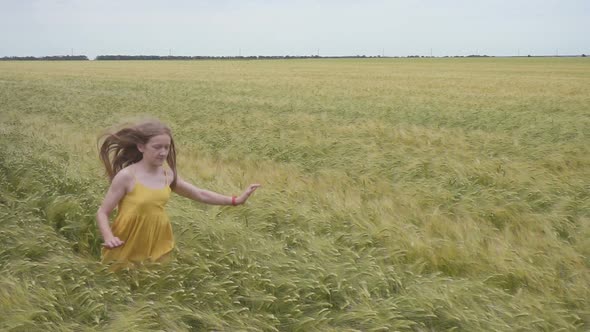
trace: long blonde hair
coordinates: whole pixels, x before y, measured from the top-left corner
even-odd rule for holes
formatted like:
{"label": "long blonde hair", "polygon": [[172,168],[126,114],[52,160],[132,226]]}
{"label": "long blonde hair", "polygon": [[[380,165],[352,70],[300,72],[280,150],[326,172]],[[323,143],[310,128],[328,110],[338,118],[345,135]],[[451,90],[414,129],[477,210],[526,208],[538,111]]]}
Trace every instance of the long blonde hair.
{"label": "long blonde hair", "polygon": [[174,173],[174,178],[170,185],[173,189],[177,183],[176,151],[174,142],[170,128],[156,119],[148,119],[133,123],[128,123],[111,130],[103,134],[98,138],[99,156],[105,167],[107,175],[111,181],[118,172],[124,168],[141,160],[144,157],[137,147],[138,144],[146,144],[152,137],[163,134],[167,134],[170,138],[170,149],[167,158],[167,163]]}

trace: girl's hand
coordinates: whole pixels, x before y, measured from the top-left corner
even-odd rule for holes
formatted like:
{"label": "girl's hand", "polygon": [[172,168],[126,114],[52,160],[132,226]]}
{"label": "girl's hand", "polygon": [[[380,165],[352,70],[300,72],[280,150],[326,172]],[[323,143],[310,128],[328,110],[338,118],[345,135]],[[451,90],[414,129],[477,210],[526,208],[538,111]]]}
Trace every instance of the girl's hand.
{"label": "girl's hand", "polygon": [[112,237],[107,240],[106,239],[104,244],[103,242],[103,246],[110,249],[118,247],[124,244],[124,241],[122,241],[117,237]]}
{"label": "girl's hand", "polygon": [[236,198],[236,203],[239,205],[244,204],[253,192],[261,186],[260,184],[251,184],[240,196]]}

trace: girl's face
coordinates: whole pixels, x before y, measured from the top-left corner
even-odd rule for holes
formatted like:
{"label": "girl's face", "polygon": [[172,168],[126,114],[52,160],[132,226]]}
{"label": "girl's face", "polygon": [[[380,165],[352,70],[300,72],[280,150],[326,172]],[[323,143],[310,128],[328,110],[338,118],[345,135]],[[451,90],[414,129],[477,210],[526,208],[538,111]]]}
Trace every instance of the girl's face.
{"label": "girl's face", "polygon": [[139,151],[143,153],[143,159],[149,163],[155,165],[161,166],[165,163],[170,149],[170,145],[171,141],[170,136],[166,134],[162,134],[155,136],[151,137],[146,144],[138,144]]}

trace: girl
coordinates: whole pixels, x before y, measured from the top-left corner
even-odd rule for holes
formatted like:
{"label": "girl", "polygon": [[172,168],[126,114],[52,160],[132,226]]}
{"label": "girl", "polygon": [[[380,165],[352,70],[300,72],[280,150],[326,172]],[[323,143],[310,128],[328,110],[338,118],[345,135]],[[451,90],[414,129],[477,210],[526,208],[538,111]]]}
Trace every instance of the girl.
{"label": "girl", "polygon": [[[242,205],[261,184],[252,184],[239,196],[226,196],[198,188],[184,181],[177,174],[175,145],[169,127],[156,120],[149,120],[132,125],[128,125],[113,133],[106,134],[101,137],[100,156],[111,182],[110,187],[97,213],[97,223],[104,240],[102,254],[102,263],[112,263],[112,271],[144,261],[166,262],[174,246],[174,240],[170,222],[164,210],[172,190],[182,196],[208,204],[221,205]],[[118,212],[111,229],[108,216],[118,204]]]}

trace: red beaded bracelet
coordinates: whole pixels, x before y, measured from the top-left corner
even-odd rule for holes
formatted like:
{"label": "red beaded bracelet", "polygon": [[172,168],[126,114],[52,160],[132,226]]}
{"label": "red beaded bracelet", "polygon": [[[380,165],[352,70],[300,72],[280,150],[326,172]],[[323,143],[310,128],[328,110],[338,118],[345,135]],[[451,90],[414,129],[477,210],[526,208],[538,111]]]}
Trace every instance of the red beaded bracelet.
{"label": "red beaded bracelet", "polygon": [[232,205],[235,206],[236,206],[236,196],[232,196]]}

